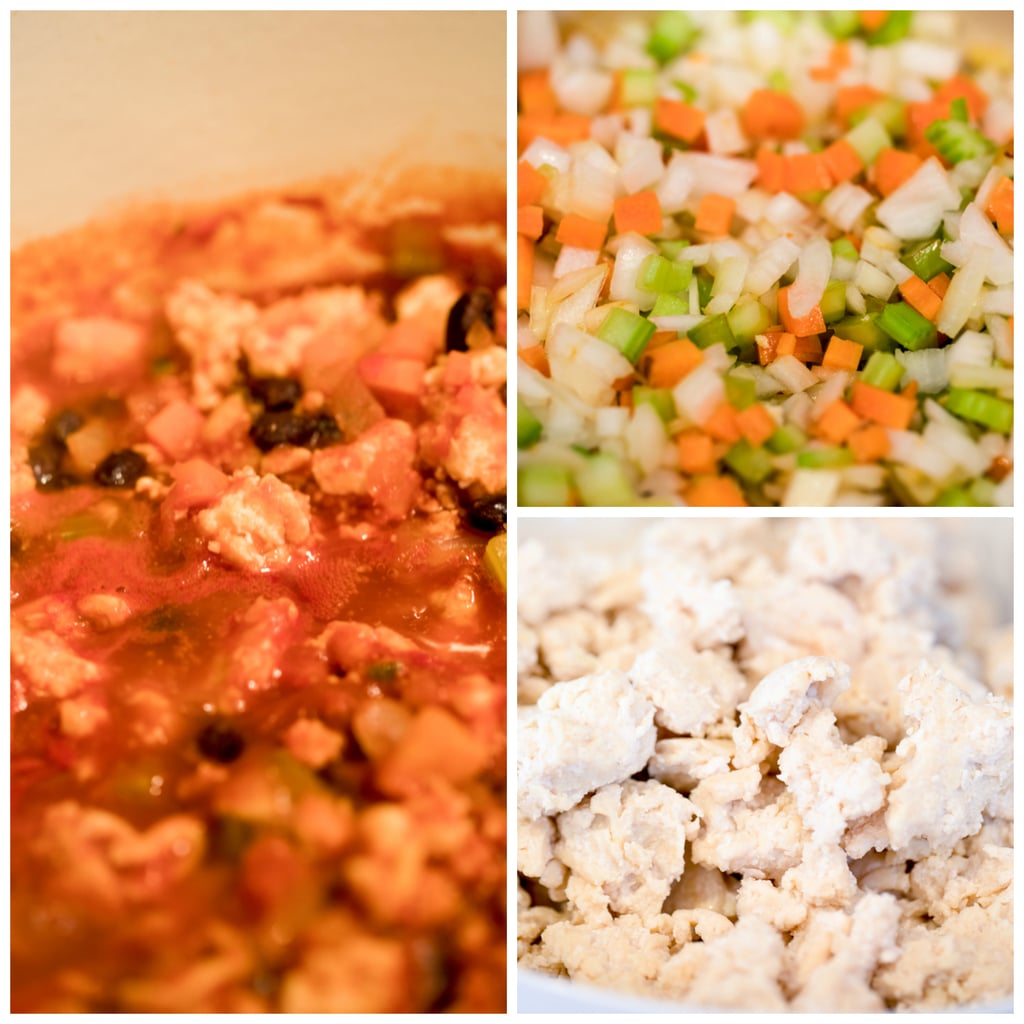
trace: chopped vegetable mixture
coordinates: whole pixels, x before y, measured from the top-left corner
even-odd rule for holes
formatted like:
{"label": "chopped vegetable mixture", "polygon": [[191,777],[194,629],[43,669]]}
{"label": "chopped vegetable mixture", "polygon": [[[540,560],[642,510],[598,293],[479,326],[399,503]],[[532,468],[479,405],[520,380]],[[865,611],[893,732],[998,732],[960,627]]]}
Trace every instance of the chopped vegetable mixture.
{"label": "chopped vegetable mixture", "polygon": [[668,12],[586,21],[583,31],[540,11],[521,14],[519,49],[518,188],[518,390],[519,501],[524,505],[1012,505],[1013,348],[1013,229],[1012,88],[1009,52],[961,45],[957,15],[943,12]]}

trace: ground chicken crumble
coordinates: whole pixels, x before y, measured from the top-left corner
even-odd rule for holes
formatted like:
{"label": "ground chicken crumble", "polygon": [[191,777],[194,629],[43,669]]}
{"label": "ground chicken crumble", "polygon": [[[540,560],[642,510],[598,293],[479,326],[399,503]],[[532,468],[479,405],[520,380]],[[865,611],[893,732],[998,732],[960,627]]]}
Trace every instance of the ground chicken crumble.
{"label": "ground chicken crumble", "polygon": [[688,522],[656,523],[637,534],[638,522],[608,524],[609,536],[638,538],[615,546],[542,541],[526,522],[520,547],[518,783],[519,961],[522,967],[631,993],[734,1009],[840,1011],[937,1009],[1009,996],[1012,983],[1012,627],[1002,626],[954,523],[843,520]]}

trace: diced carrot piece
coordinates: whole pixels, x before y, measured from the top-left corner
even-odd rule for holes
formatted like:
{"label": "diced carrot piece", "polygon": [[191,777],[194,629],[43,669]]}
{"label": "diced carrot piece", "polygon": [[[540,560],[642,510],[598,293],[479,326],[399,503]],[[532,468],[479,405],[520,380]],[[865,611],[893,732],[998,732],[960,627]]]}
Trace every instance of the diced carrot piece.
{"label": "diced carrot piece", "polygon": [[735,199],[714,193],[706,193],[699,202],[694,226],[697,231],[717,236],[728,235],[731,223],[736,207]]}
{"label": "diced carrot piece", "polygon": [[180,461],[188,457],[198,445],[204,422],[203,414],[190,402],[182,399],[169,402],[148,421],[145,427],[145,433],[148,440],[162,449],[175,461]]}
{"label": "diced carrot piece", "polygon": [[426,365],[430,364],[443,346],[443,334],[426,321],[411,316],[389,325],[377,350],[385,355],[416,359]]}
{"label": "diced carrot piece", "polygon": [[820,155],[816,153],[800,153],[786,156],[783,169],[783,187],[785,191],[793,193],[813,192],[830,189],[832,182],[828,170]]}
{"label": "diced carrot piece", "polygon": [[825,325],[820,306],[816,305],[805,315],[801,317],[791,317],[789,310],[789,296],[791,285],[778,290],[778,303],[779,315],[785,330],[799,338],[824,332]]}
{"label": "diced carrot piece", "polygon": [[678,339],[678,332],[674,331],[656,331],[651,337],[645,349],[645,356],[657,348],[665,345]]}
{"label": "diced carrot piece", "polygon": [[556,240],[565,245],[590,250],[601,250],[607,234],[607,225],[572,213],[565,215],[559,225],[556,234]]}
{"label": "diced carrot piece", "polygon": [[542,207],[535,205],[520,206],[518,210],[517,229],[518,234],[533,240],[539,239],[543,233],[544,217]]}
{"label": "diced carrot piece", "polygon": [[941,298],[944,296],[951,282],[949,275],[943,272],[931,278],[927,283],[930,289]]}
{"label": "diced carrot piece", "polygon": [[548,69],[538,69],[520,73],[518,83],[519,111],[525,114],[552,114],[556,113],[558,106],[557,98],[551,85]]}
{"label": "diced carrot piece", "polygon": [[657,388],[672,388],[703,361],[704,357],[702,350],[688,338],[681,338],[649,350],[647,355],[648,377],[651,386]]}
{"label": "diced carrot piece", "polygon": [[550,377],[550,367],[544,346],[540,344],[518,348],[518,354],[520,359],[529,366],[546,377]]}
{"label": "diced carrot piece", "polygon": [[520,205],[534,205],[539,203],[548,185],[548,179],[527,161],[522,160],[517,163],[517,198]]}
{"label": "diced carrot piece", "polygon": [[976,121],[984,115],[989,103],[989,98],[986,92],[979,87],[975,81],[963,74],[958,73],[940,85],[933,95],[936,100],[947,101],[962,97],[966,103],[969,117],[972,121]]}
{"label": "diced carrot piece", "polygon": [[707,433],[712,437],[730,444],[737,442],[742,435],[737,420],[737,411],[734,406],[723,400],[716,408],[703,426]]}
{"label": "diced carrot piece", "polygon": [[688,505],[698,507],[744,507],[748,505],[739,486],[733,478],[728,476],[702,476],[695,479],[686,490],[684,496]]}
{"label": "diced carrot piece", "polygon": [[858,368],[864,345],[834,335],[829,342],[822,363],[823,367],[854,371]]}
{"label": "diced carrot piece", "polygon": [[885,456],[891,448],[891,443],[887,430],[882,426],[873,423],[863,425],[849,435],[846,441],[847,446],[853,453],[855,459],[859,464],[868,463],[877,461]]}
{"label": "diced carrot piece", "polygon": [[987,216],[994,221],[1000,234],[1012,235],[1014,231],[1014,189],[1013,180],[1003,175],[996,183],[992,189],[985,210]]}
{"label": "diced carrot piece", "polygon": [[864,169],[863,162],[851,144],[845,139],[841,138],[826,148],[821,154],[821,159],[833,183],[837,184],[851,180]]}
{"label": "diced carrot piece", "polygon": [[740,112],[741,123],[746,134],[752,139],[796,139],[803,133],[806,122],[806,115],[801,105],[788,93],[766,89],[755,89],[751,93]]}
{"label": "diced carrot piece", "polygon": [[412,416],[418,408],[425,383],[426,364],[418,360],[375,352],[364,357],[358,364],[359,375],[375,397],[390,415],[401,416]]}
{"label": "diced carrot piece", "polygon": [[796,337],[793,354],[796,359],[808,364],[821,364],[823,356],[822,344],[818,335]]}
{"label": "diced carrot piece", "polygon": [[640,234],[656,234],[662,230],[662,216],[660,202],[654,191],[646,190],[615,199],[613,210],[616,229],[617,233],[636,232]]}
{"label": "diced carrot piece", "polygon": [[890,429],[905,430],[909,425],[916,409],[916,402],[912,397],[895,394],[861,381],[855,381],[850,404],[853,411],[863,418]]}
{"label": "diced carrot piece", "polygon": [[694,143],[704,131],[705,119],[705,112],[701,109],[681,101],[668,98],[660,97],[655,101],[654,114],[654,125],[657,130],[688,143]]}
{"label": "diced carrot piece", "polygon": [[932,122],[938,119],[949,118],[951,101],[933,98],[925,101],[907,102],[906,107],[908,141],[916,147],[920,143],[934,151],[925,138],[925,131]]}
{"label": "diced carrot piece", "polygon": [[764,405],[760,403],[756,403],[739,412],[736,416],[736,422],[741,434],[751,445],[758,446],[762,445],[771,437],[777,426],[775,419]]}
{"label": "diced carrot piece", "polygon": [[759,364],[762,366],[766,366],[774,360],[778,354],[778,347],[779,341],[782,335],[780,331],[758,335],[755,337]]}
{"label": "diced carrot piece", "polygon": [[858,11],[858,17],[861,25],[866,32],[873,33],[879,31],[884,25],[889,17],[890,11]]}
{"label": "diced carrot piece", "polygon": [[901,396],[909,398],[916,398],[919,388],[919,382],[916,380],[912,380],[900,392]]}
{"label": "diced carrot piece", "polygon": [[844,40],[836,40],[830,49],[828,65],[838,71],[843,70],[851,65],[851,56],[849,44]]}
{"label": "diced carrot piece", "polygon": [[517,238],[518,245],[517,252],[517,307],[521,310],[528,310],[530,306],[530,298],[533,282],[534,260],[534,245],[531,240],[519,234]]}
{"label": "diced carrot piece", "polygon": [[777,337],[775,348],[775,358],[787,355],[795,355],[797,337],[789,332],[781,332]]}
{"label": "diced carrot piece", "polygon": [[923,163],[922,159],[913,152],[892,148],[883,148],[878,155],[873,168],[875,185],[883,196],[888,196],[913,175]]}
{"label": "diced carrot piece", "polygon": [[582,115],[563,113],[550,114],[536,113],[518,116],[518,143],[520,153],[538,136],[542,136],[560,145],[567,145],[573,142],[584,141],[590,137],[590,118]]}
{"label": "diced carrot piece", "polygon": [[898,285],[899,291],[910,306],[923,316],[934,322],[938,315],[943,300],[925,282],[915,275],[912,275]]}
{"label": "diced carrot piece", "polygon": [[761,146],[757,151],[756,160],[758,171],[756,182],[760,187],[769,192],[777,192],[783,190],[785,159],[781,154],[777,153],[765,146]]}
{"label": "diced carrot piece", "polygon": [[833,82],[838,76],[838,69],[828,64],[823,66],[815,66],[810,68],[808,73],[810,78],[815,81],[822,82]]}
{"label": "diced carrot piece", "polygon": [[712,474],[716,472],[717,464],[713,439],[701,430],[687,430],[678,435],[676,440],[679,469],[691,475],[704,474]]}
{"label": "diced carrot piece", "polygon": [[821,414],[818,418],[815,426],[816,434],[831,444],[840,445],[861,425],[862,420],[843,399],[835,399]]}
{"label": "diced carrot piece", "polygon": [[883,98],[885,94],[872,86],[864,85],[840,86],[836,91],[835,104],[836,117],[845,125],[852,114],[863,107]]}
{"label": "diced carrot piece", "polygon": [[175,481],[162,504],[162,513],[169,518],[174,510],[212,504],[224,491],[229,483],[229,477],[220,470],[202,458],[194,458],[172,465],[170,472]]}

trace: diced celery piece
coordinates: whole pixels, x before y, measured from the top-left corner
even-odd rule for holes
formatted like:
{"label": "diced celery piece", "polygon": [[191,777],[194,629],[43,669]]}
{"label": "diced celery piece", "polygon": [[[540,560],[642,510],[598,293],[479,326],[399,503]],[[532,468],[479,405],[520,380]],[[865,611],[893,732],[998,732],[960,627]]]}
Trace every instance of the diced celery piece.
{"label": "diced celery piece", "polygon": [[849,238],[844,236],[834,240],[831,245],[833,257],[852,261],[856,261],[859,257],[859,253]]}
{"label": "diced celery piece", "polygon": [[881,150],[892,146],[892,139],[883,124],[875,117],[867,116],[847,132],[844,138],[854,149],[865,165],[869,165],[873,163]]}
{"label": "diced celery piece", "polygon": [[621,100],[624,107],[649,106],[653,105],[658,95],[658,85],[657,72],[652,69],[626,69],[622,71],[621,88]]}
{"label": "diced celery piece", "polygon": [[674,262],[661,255],[652,253],[641,265],[636,282],[638,288],[658,293],[669,292],[679,292],[689,288],[694,266],[688,262]]}
{"label": "diced celery piece", "polygon": [[942,243],[942,239],[933,239],[916,244],[901,258],[901,262],[920,278],[926,282],[940,273],[949,272],[953,269],[952,265],[942,258],[940,252]]}
{"label": "diced celery piece", "polygon": [[612,308],[596,332],[596,336],[621,352],[634,365],[643,352],[652,335],[656,332],[656,326],[645,318],[616,305]]}
{"label": "diced celery piece", "polygon": [[828,283],[819,304],[825,324],[832,324],[844,317],[846,310],[846,285],[844,281],[834,280]]}
{"label": "diced celery piece", "polygon": [[856,11],[825,11],[822,15],[826,29],[834,38],[843,39],[850,37],[858,32],[860,25]]}
{"label": "diced celery piece", "polygon": [[946,161],[954,164],[995,152],[995,144],[978,129],[955,118],[934,120],[925,130],[925,137],[939,152]]}
{"label": "diced celery piece", "polygon": [[766,447],[771,451],[777,454],[786,454],[798,451],[807,444],[807,436],[800,428],[793,424],[783,424],[776,429],[766,443]]}
{"label": "diced celery piece", "polygon": [[674,295],[666,292],[659,294],[650,313],[651,317],[682,315],[688,314],[689,310],[688,296]]}
{"label": "diced celery piece", "polygon": [[647,44],[647,52],[664,64],[683,52],[698,35],[698,28],[689,15],[681,11],[663,11],[656,20]]}
{"label": "diced celery piece", "polygon": [[878,317],[877,326],[901,346],[912,351],[936,347],[938,343],[938,335],[935,325],[906,302],[888,303]]}
{"label": "diced celery piece", "polygon": [[731,349],[737,344],[725,314],[720,314],[706,319],[689,330],[688,336],[697,346],[703,349],[719,343],[723,344],[727,350]]}
{"label": "diced celery piece", "polygon": [[714,283],[714,279],[706,271],[702,271],[697,274],[698,294],[700,310],[702,311],[710,300]]}
{"label": "diced celery piece", "polygon": [[782,92],[788,91],[790,87],[789,77],[782,70],[777,68],[772,70],[767,77],[767,85],[769,89]]}
{"label": "diced celery piece", "polygon": [[505,532],[494,536],[488,540],[485,550],[483,562],[485,568],[504,592],[507,588],[507,546],[508,536]]}
{"label": "diced celery piece", "polygon": [[864,382],[888,391],[894,391],[902,380],[904,369],[895,356],[890,353],[877,351],[871,354],[861,374],[861,378]]}
{"label": "diced celery piece", "polygon": [[574,504],[571,473],[567,467],[554,463],[535,463],[523,467],[518,474],[518,501],[523,506],[545,506],[562,507]]}
{"label": "diced celery piece", "polygon": [[888,45],[900,41],[909,33],[914,12],[908,11],[891,11],[888,17],[879,29],[867,36],[867,42],[871,45]]}
{"label": "diced celery piece", "polygon": [[832,447],[820,447],[806,450],[798,453],[796,459],[798,467],[807,469],[826,468],[835,468],[853,464],[854,460],[853,454],[848,448]]}
{"label": "diced celery piece", "polygon": [[745,344],[752,342],[757,334],[762,333],[772,326],[771,316],[765,306],[755,299],[749,298],[738,303],[725,315],[730,329],[736,341]]}
{"label": "diced celery piece", "polygon": [[774,468],[771,454],[762,447],[756,447],[750,444],[746,439],[742,439],[731,447],[724,457],[724,462],[745,482],[756,485],[762,482],[772,473]]}
{"label": "diced celery piece", "polygon": [[529,448],[540,439],[542,432],[542,424],[526,405],[520,396],[517,402],[517,445],[519,449]]}
{"label": "diced celery piece", "polygon": [[658,414],[663,422],[668,423],[675,419],[677,414],[674,400],[671,389],[655,388],[643,385],[635,385],[632,391],[634,407],[640,404],[649,404]]}
{"label": "diced celery piece", "polygon": [[945,405],[948,411],[961,418],[1003,434],[1010,434],[1013,423],[1013,403],[984,392],[960,388],[951,388],[945,399]]}
{"label": "diced celery piece", "polygon": [[893,96],[887,96],[861,107],[850,115],[849,124],[854,126],[866,118],[871,117],[875,119],[895,138],[904,138],[907,130],[906,107],[904,102]]}
{"label": "diced celery piece", "polygon": [[756,384],[754,378],[736,373],[728,373],[724,379],[726,399],[731,405],[740,410],[746,409],[757,401]]}
{"label": "diced celery piece", "polygon": [[583,466],[576,471],[576,483],[582,503],[587,506],[631,506],[636,504],[638,499],[633,486],[619,458],[610,453],[598,452],[588,458]]}
{"label": "diced celery piece", "polygon": [[891,338],[879,328],[877,323],[878,313],[868,313],[861,316],[846,318],[832,325],[834,334],[842,338],[862,344],[867,349],[872,351],[876,350],[891,351],[895,347]]}
{"label": "diced celery piece", "polygon": [[658,243],[659,249],[662,255],[668,259],[674,261],[679,259],[683,255],[690,244],[688,240],[663,240]]}
{"label": "diced celery piece", "polygon": [[931,504],[934,506],[947,507],[973,507],[977,504],[973,499],[967,489],[961,486],[948,488],[940,493]]}
{"label": "diced celery piece", "polygon": [[980,506],[991,506],[996,504],[996,489],[997,485],[990,479],[984,477],[980,477],[973,480],[969,487],[969,494],[976,504]]}
{"label": "diced celery piece", "polygon": [[678,89],[684,102],[692,104],[698,97],[698,90],[685,81],[678,79],[674,79],[672,84]]}

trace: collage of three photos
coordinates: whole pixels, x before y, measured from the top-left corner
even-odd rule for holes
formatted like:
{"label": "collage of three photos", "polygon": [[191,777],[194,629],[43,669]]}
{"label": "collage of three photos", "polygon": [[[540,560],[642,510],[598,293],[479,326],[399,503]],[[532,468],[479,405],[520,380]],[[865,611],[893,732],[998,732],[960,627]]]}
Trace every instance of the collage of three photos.
{"label": "collage of three photos", "polygon": [[1013,11],[474,11],[11,11],[10,502],[10,1013],[280,1013],[1013,1012]]}

